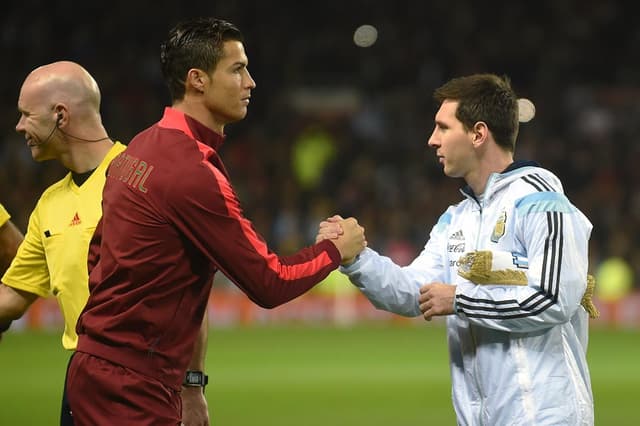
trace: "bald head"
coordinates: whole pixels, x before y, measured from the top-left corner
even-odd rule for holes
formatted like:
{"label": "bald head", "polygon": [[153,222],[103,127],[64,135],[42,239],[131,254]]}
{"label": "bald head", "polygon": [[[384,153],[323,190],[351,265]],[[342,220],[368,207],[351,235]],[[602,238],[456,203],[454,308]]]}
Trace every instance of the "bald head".
{"label": "bald head", "polygon": [[61,61],[38,67],[28,75],[23,84],[20,96],[36,94],[42,103],[53,106],[57,103],[62,103],[80,115],[95,113],[99,112],[101,96],[99,88],[95,80],[83,67],[76,63],[68,61]]}
{"label": "bald head", "polygon": [[18,100],[18,107],[20,118],[16,126],[16,131],[24,135],[33,157],[38,162],[57,158],[67,169],[80,173],[96,167],[113,144],[102,124],[100,113],[101,93],[94,78],[80,65],[70,61],[60,61],[35,68],[26,78],[21,88]]}

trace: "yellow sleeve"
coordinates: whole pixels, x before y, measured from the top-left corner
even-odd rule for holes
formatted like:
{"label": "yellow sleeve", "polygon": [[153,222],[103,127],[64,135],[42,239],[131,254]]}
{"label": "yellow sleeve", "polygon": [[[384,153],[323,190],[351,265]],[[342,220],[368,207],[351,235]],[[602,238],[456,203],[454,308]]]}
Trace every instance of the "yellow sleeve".
{"label": "yellow sleeve", "polygon": [[11,217],[7,211],[1,203],[0,206],[0,226],[3,226],[10,218]]}
{"label": "yellow sleeve", "polygon": [[48,297],[50,294],[50,284],[49,273],[43,244],[39,218],[39,210],[37,205],[30,217],[27,231],[24,241],[20,246],[16,255],[11,265],[2,278],[2,282],[8,286],[35,294],[41,297]]}

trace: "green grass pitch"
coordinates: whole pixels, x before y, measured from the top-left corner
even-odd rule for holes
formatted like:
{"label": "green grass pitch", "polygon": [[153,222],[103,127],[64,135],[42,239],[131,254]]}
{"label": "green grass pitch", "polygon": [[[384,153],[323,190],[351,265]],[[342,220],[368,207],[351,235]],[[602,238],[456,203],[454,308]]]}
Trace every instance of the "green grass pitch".
{"label": "green grass pitch", "polygon": [[[366,425],[454,425],[455,419],[450,400],[450,384],[444,328],[438,323],[416,323],[416,326],[380,324],[342,328],[309,325],[214,329],[210,332],[207,365],[210,383],[206,390],[213,426],[271,425],[285,426]],[[59,333],[29,333],[7,333],[0,344],[0,425],[55,425],[58,421],[60,395],[68,354],[60,348]],[[596,425],[636,425],[638,416],[635,409],[640,391],[640,331],[604,329],[592,327],[589,356],[596,406]]]}

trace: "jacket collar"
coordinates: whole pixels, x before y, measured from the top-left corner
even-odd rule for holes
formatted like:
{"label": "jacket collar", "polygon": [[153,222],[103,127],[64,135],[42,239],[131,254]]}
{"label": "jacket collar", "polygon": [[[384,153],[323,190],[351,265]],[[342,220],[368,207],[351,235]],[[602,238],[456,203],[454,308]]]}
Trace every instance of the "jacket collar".
{"label": "jacket collar", "polygon": [[162,119],[158,122],[158,126],[165,128],[176,129],[184,133],[191,138],[207,145],[217,151],[225,139],[225,135],[220,135],[193,118],[171,107],[165,107],[164,113]]}
{"label": "jacket collar", "polygon": [[[498,180],[502,177],[505,177],[517,170],[527,167],[540,167],[539,163],[534,161],[524,160],[516,160],[506,167],[502,172],[498,173],[492,173],[489,178],[485,187],[485,191],[484,195],[486,196],[491,182]],[[465,185],[461,190],[464,195],[473,199],[477,201],[477,198],[473,191],[469,185]]]}

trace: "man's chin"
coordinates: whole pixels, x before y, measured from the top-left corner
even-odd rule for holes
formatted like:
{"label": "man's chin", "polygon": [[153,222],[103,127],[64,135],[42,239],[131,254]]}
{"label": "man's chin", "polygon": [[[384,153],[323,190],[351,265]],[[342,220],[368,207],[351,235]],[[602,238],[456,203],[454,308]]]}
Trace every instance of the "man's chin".
{"label": "man's chin", "polygon": [[53,157],[45,154],[38,146],[30,146],[31,154],[33,160],[37,162],[42,162],[53,159]]}
{"label": "man's chin", "polygon": [[247,115],[247,111],[245,108],[245,110],[238,113],[239,114],[230,115],[227,117],[227,121],[226,124],[229,124],[236,123],[243,120],[246,116]]}
{"label": "man's chin", "polygon": [[462,177],[462,175],[454,170],[450,169],[445,166],[443,169],[443,172],[445,176],[452,178],[457,178]]}

